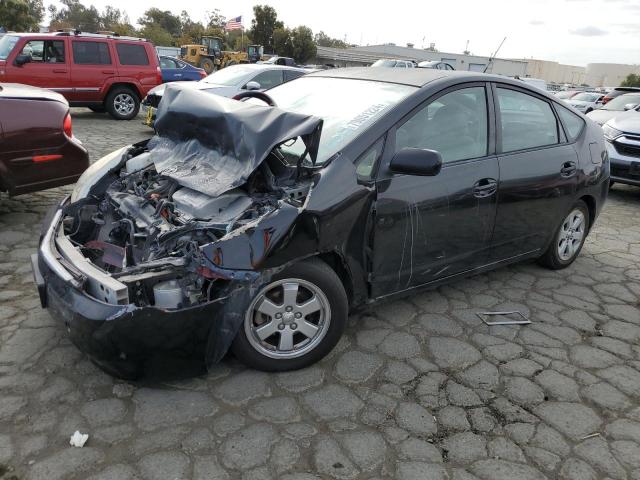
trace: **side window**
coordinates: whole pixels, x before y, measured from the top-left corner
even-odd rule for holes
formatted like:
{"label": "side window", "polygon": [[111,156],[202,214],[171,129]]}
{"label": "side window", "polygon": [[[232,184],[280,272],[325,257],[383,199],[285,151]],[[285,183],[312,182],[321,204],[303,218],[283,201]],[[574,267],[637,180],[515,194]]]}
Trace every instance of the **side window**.
{"label": "side window", "polygon": [[488,149],[488,118],[486,92],[484,87],[471,87],[454,91],[438,98],[422,108],[401,126],[396,129],[396,151],[406,148],[415,148],[435,150],[439,152],[444,162],[448,162],[485,156]]}
{"label": "side window", "polygon": [[104,42],[82,41],[74,41],[72,42],[73,60],[75,64],[84,65],[106,65],[111,64],[111,59],[108,44]]}
{"label": "side window", "polygon": [[58,40],[34,40],[26,43],[22,50],[21,54],[26,55],[31,55],[32,62],[49,63],[65,63],[65,54],[64,41]]}
{"label": "side window", "polygon": [[573,141],[577,139],[581,133],[583,129],[585,124],[584,120],[577,115],[572,112],[564,107],[556,105],[556,110],[561,120],[564,125],[567,136],[570,141]]}
{"label": "side window", "polygon": [[497,91],[502,127],[502,152],[508,152],[551,145],[558,143],[558,127],[556,118],[548,102],[518,91],[498,87]]}
{"label": "side window", "polygon": [[285,82],[298,78],[303,75],[304,75],[304,72],[295,71],[289,70],[285,70],[284,73]]}
{"label": "side window", "polygon": [[283,83],[283,74],[282,70],[268,70],[261,73],[251,80],[259,83],[262,89],[268,89],[274,87]]}
{"label": "side window", "polygon": [[356,160],[356,172],[358,177],[364,180],[371,180],[376,171],[376,167],[384,146],[384,137],[377,141],[363,154]]}
{"label": "side window", "polygon": [[30,55],[32,62],[44,62],[44,40],[34,40],[26,43],[23,48],[21,54],[24,55]]}
{"label": "side window", "polygon": [[160,59],[160,67],[162,68],[171,69],[180,68],[180,66],[177,66],[175,61],[171,59],[164,57]]}
{"label": "side window", "polygon": [[141,44],[133,44],[117,43],[116,46],[119,62],[122,65],[149,65],[149,60],[146,51],[145,46]]}

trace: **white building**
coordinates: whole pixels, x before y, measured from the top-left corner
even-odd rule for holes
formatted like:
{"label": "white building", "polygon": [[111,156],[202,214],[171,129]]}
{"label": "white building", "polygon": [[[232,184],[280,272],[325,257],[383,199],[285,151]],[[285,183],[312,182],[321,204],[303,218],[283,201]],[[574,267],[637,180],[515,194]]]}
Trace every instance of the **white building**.
{"label": "white building", "polygon": [[317,59],[312,63],[321,64],[331,64],[341,67],[369,65],[381,58],[388,58],[420,61],[443,61],[452,65],[456,70],[483,71],[487,68],[487,73],[499,74],[509,76],[525,76],[527,65],[526,61],[495,58],[489,65],[489,57],[441,52],[437,52],[410,47],[402,47],[394,45],[376,45],[372,46],[353,47],[345,49],[322,47],[317,47]]}
{"label": "white building", "polygon": [[586,72],[585,83],[594,87],[614,87],[619,86],[622,81],[630,74],[640,74],[640,65],[615,64],[611,63],[589,63],[586,68]]}

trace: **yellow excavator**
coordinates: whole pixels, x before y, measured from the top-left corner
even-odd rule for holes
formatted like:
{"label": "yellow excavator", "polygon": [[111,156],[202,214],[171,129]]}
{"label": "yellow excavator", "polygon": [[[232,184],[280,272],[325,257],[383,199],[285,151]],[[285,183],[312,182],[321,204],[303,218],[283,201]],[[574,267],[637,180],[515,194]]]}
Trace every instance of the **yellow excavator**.
{"label": "yellow excavator", "polygon": [[246,52],[236,51],[226,51],[222,49],[223,45],[222,39],[218,37],[203,36],[200,44],[182,45],[181,50],[180,58],[190,64],[203,69],[209,74],[216,70],[224,67],[241,63],[254,63],[262,59],[263,55],[263,47],[259,45],[249,45]]}

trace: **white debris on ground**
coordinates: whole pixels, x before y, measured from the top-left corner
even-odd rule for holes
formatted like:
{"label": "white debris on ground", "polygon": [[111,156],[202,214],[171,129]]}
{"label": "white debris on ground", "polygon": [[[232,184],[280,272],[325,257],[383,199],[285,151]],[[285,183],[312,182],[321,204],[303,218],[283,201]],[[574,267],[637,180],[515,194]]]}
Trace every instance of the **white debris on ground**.
{"label": "white debris on ground", "polygon": [[83,434],[78,431],[75,431],[73,435],[70,438],[70,444],[71,446],[80,448],[84,446],[84,445],[87,441],[89,437],[89,435],[87,434]]}

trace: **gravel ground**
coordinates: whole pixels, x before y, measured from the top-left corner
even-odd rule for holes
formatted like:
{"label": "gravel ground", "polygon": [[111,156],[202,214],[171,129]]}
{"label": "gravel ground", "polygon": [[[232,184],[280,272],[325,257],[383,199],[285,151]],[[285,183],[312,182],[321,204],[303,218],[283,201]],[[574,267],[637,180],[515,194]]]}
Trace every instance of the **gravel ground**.
{"label": "gravel ground", "polygon": [[[443,480],[640,479],[640,190],[616,186],[579,259],[567,270],[552,273],[532,263],[505,268],[397,301],[351,317],[346,335],[328,358],[304,371],[272,375],[245,369],[230,357],[205,376],[188,380],[151,384],[133,384],[115,380],[92,365],[65,337],[65,331],[40,308],[27,258],[36,248],[40,222],[47,207],[70,187],[0,200],[0,479],[183,479],[375,479],[382,478]],[[124,144],[146,138],[150,131],[137,120],[121,123],[83,109],[74,109],[75,133],[89,149],[93,160]],[[534,321],[530,326],[486,327],[474,314],[487,309],[519,309]],[[84,448],[69,447],[69,437],[76,429],[91,436]]]}

